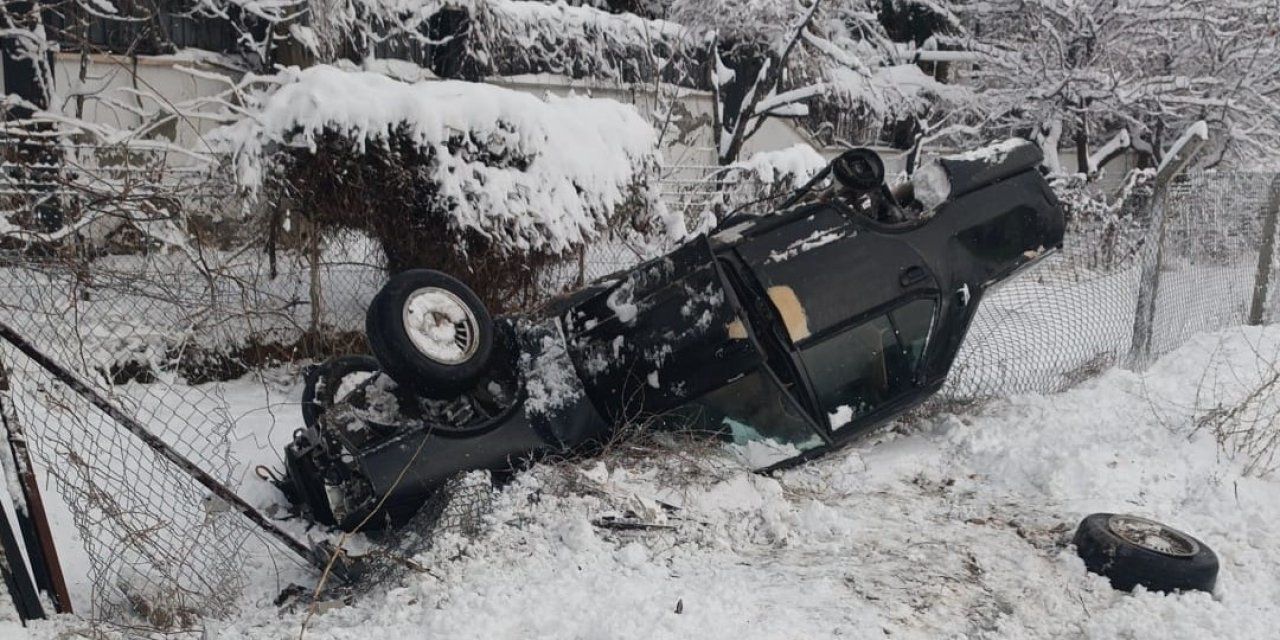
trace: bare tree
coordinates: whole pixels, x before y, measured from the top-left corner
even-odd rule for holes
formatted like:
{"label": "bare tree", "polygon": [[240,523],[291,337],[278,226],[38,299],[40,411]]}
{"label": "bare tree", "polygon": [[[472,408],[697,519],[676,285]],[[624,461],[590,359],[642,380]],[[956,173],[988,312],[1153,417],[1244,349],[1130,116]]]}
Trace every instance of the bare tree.
{"label": "bare tree", "polygon": [[972,79],[990,105],[986,130],[1003,129],[1036,136],[1046,151],[1048,167],[1065,170],[1055,158],[1061,142],[1074,145],[1079,163],[1070,169],[1090,175],[1116,155],[1131,148],[1153,164],[1159,162],[1168,135],[1203,119],[1215,130],[1213,161],[1251,161],[1280,155],[1280,113],[1276,101],[1280,86],[1276,25],[1280,17],[1280,6],[1269,0],[996,0],[960,5],[970,33],[941,39],[974,52],[979,63],[972,69]]}
{"label": "bare tree", "polygon": [[678,0],[672,5],[671,20],[701,29],[697,34],[707,61],[705,67],[714,103],[714,136],[720,165],[733,164],[740,156],[744,143],[757,133],[769,117],[806,117],[815,103],[829,111],[858,114],[863,118],[890,122],[924,115],[934,105],[944,104],[953,109],[966,110],[972,102],[964,88],[944,86],[912,63],[912,45],[898,45],[889,38],[871,2],[824,3],[820,0],[794,0],[790,2],[769,2],[762,0]]}

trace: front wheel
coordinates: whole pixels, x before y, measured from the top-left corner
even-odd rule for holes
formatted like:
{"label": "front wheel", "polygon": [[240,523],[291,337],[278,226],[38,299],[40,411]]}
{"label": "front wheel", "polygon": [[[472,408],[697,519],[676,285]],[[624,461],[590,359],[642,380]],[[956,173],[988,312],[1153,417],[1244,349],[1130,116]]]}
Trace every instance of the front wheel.
{"label": "front wheel", "polygon": [[434,270],[419,269],[394,274],[375,297],[368,310],[366,324],[371,350],[386,372],[397,382],[426,397],[444,399],[455,397],[473,387],[486,372],[493,349],[494,331],[492,318],[476,294],[464,284],[451,276]]}

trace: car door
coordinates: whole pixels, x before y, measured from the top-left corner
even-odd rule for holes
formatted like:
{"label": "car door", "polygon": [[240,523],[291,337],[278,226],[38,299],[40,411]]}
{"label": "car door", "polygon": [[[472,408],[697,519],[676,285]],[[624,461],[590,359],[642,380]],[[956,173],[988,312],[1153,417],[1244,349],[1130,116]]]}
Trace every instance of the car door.
{"label": "car door", "polygon": [[920,253],[891,230],[873,228],[835,206],[819,206],[777,227],[757,232],[737,244],[736,253],[770,303],[795,369],[805,381],[806,403],[818,422],[843,436],[918,397],[924,378],[921,368],[937,314],[938,283]]}

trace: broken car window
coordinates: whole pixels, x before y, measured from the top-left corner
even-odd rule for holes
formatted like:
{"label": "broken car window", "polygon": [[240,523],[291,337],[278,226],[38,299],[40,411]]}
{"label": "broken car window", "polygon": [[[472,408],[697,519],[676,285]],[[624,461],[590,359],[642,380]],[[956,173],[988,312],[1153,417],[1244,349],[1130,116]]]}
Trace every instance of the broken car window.
{"label": "broken car window", "polygon": [[887,314],[844,330],[801,349],[800,356],[807,371],[820,407],[828,415],[832,429],[839,429],[856,417],[869,413],[914,387],[916,369],[927,342],[935,304],[931,298],[910,302]]}
{"label": "broken car window", "polygon": [[821,446],[824,442],[800,408],[767,371],[758,370],[703,396],[674,412],[673,427],[715,434],[740,445],[755,441],[771,441],[777,444],[794,446],[799,453]]}
{"label": "broken car window", "polygon": [[933,321],[933,316],[935,305],[933,299],[921,299],[906,304],[891,312],[892,321],[898,333],[901,344],[908,358],[910,369],[914,373],[917,364],[926,347]]}

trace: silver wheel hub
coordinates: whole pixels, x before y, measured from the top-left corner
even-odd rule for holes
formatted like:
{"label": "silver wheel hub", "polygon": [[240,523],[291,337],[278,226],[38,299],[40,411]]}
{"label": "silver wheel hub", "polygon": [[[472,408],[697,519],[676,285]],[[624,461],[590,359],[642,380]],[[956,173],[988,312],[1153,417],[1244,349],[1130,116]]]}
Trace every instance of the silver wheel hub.
{"label": "silver wheel hub", "polygon": [[1110,517],[1107,524],[1108,528],[1113,534],[1138,547],[1165,555],[1177,557],[1193,557],[1199,550],[1199,545],[1188,536],[1159,523],[1135,516],[1116,515]]}
{"label": "silver wheel hub", "polygon": [[462,299],[446,289],[435,287],[425,287],[413,291],[408,297],[403,307],[403,322],[407,335],[414,346],[420,353],[433,361],[448,365],[462,364],[475,355],[479,345],[479,324],[474,313]]}

